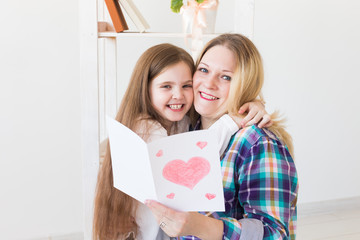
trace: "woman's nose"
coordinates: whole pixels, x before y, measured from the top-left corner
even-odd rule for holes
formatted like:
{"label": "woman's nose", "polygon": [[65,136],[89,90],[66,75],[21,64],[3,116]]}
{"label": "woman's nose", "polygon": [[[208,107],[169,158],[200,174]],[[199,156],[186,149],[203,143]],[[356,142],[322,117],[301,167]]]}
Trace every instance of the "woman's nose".
{"label": "woman's nose", "polygon": [[205,79],[204,84],[204,86],[209,89],[213,89],[217,87],[217,77],[214,75],[210,75]]}

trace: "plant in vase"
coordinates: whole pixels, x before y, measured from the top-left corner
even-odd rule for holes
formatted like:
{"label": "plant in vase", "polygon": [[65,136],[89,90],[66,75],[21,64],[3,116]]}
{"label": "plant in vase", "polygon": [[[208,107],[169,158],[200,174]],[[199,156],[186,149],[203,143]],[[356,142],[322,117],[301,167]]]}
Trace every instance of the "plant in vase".
{"label": "plant in vase", "polygon": [[[171,7],[170,5],[171,10],[175,13],[179,13],[181,8],[183,5],[183,0],[171,0]],[[193,0],[199,4],[204,2],[205,1],[207,0]]]}
{"label": "plant in vase", "polygon": [[204,33],[214,33],[216,16],[217,8],[218,4],[218,0],[187,0],[185,5],[182,0],[171,0],[171,10],[176,13],[180,13],[182,16],[183,33],[191,32],[191,51],[194,58],[195,59],[202,49],[203,43],[202,37]]}
{"label": "plant in vase", "polygon": [[183,17],[183,29],[185,33],[187,28],[193,33],[194,28],[201,28],[204,33],[212,33],[214,32],[216,16],[218,4],[218,0],[185,0],[186,2],[184,6],[183,0],[171,0],[171,4],[170,9],[175,13],[181,13]]}

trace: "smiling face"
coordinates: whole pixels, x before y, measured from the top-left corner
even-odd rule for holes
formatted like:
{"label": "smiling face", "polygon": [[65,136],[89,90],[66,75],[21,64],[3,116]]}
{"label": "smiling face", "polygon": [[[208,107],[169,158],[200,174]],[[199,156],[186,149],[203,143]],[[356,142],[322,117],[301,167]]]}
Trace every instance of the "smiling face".
{"label": "smiling face", "polygon": [[173,122],[182,120],[185,115],[189,110],[192,105],[193,100],[192,77],[192,73],[188,65],[183,62],[180,62],[167,68],[150,82],[150,95],[151,103],[156,111],[165,121],[166,126],[170,127]]}
{"label": "smiling face", "polygon": [[218,45],[211,48],[205,53],[200,62],[193,77],[194,97],[194,105],[196,110],[201,116],[203,128],[206,128],[214,122],[225,113],[225,109],[230,87],[230,82],[236,68],[236,60],[234,55],[226,46]]}

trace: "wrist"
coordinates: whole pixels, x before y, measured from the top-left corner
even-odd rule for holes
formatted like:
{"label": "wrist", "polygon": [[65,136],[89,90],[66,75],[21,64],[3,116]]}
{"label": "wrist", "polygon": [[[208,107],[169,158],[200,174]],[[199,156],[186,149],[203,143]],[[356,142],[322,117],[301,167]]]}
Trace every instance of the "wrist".
{"label": "wrist", "polygon": [[195,232],[194,236],[196,236],[201,239],[216,240],[221,240],[223,235],[223,222],[220,220],[210,217],[205,216],[199,213],[195,213],[194,217],[196,220],[194,224],[193,223],[193,228]]}

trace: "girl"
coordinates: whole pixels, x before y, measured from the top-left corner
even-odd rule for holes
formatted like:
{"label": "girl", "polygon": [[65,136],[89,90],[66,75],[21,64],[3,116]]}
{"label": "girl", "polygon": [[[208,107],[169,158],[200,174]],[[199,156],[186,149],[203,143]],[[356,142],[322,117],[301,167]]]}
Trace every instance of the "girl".
{"label": "girl", "polygon": [[[189,127],[189,119],[186,114],[192,106],[193,98],[192,78],[195,70],[192,58],[186,51],[170,44],[160,44],[149,49],[141,56],[135,67],[128,87],[115,120],[120,122],[141,136],[145,141],[149,142],[161,137],[188,131]],[[95,239],[103,240],[114,239],[170,239],[159,227],[155,218],[147,207],[113,187],[111,159],[109,146],[107,146],[105,157],[99,173],[95,201],[93,235]],[[220,133],[225,131],[229,134],[218,137],[223,142],[227,143],[232,133],[238,130],[238,126],[226,115],[213,125],[218,128]],[[203,96],[210,101],[214,100],[211,95]],[[265,124],[269,121],[265,117],[261,123]],[[255,104],[255,109],[262,108]],[[260,110],[260,117],[264,116]]]}

